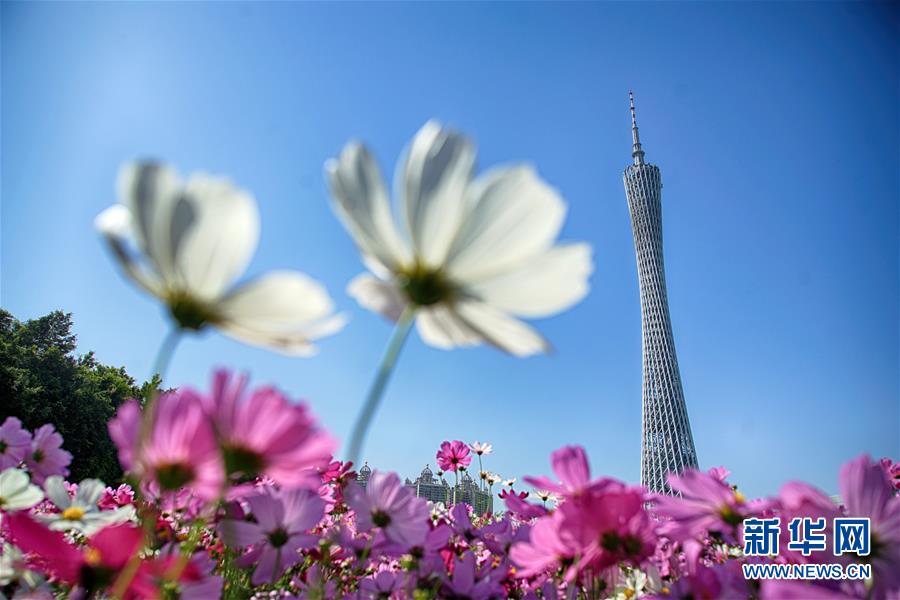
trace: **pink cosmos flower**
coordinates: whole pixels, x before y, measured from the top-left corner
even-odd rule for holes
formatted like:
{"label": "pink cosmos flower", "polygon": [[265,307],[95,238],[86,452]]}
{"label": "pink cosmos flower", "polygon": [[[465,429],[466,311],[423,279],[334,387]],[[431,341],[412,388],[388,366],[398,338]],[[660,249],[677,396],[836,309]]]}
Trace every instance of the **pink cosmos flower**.
{"label": "pink cosmos flower", "polygon": [[[819,490],[803,482],[789,482],[782,487],[777,500],[778,514],[781,519],[780,544],[780,555],[791,562],[800,563],[832,563],[841,561],[831,553],[813,552],[805,557],[802,552],[790,550],[788,545],[791,540],[788,524],[795,518],[809,517],[814,519],[825,518],[825,522],[830,525],[835,517],[842,516],[837,506],[828,496]],[[825,531],[827,549],[833,547],[833,528],[828,526]]]}
{"label": "pink cosmos flower", "polygon": [[393,572],[385,568],[370,576],[361,580],[359,585],[361,597],[374,599],[393,598],[393,594],[399,594],[403,588],[404,578],[403,573]]}
{"label": "pink cosmos flower", "polygon": [[871,555],[862,559],[872,565],[874,585],[873,597],[878,598],[885,594],[888,589],[900,592],[900,496],[894,495],[893,487],[881,465],[873,462],[869,456],[864,454],[842,466],[839,476],[839,488],[845,505],[847,516],[869,518],[871,530]]}
{"label": "pink cosmos flower", "polygon": [[500,492],[499,497],[505,501],[507,509],[521,519],[526,520],[543,516],[547,514],[547,509],[543,506],[526,502],[525,499],[528,495],[525,491],[517,494],[513,491],[508,492],[504,490]]}
{"label": "pink cosmos flower", "polygon": [[10,416],[0,426],[0,471],[19,465],[28,453],[31,447],[31,434],[26,430],[22,428],[21,422],[18,418]]}
{"label": "pink cosmos flower", "polygon": [[900,462],[896,462],[887,457],[883,457],[880,462],[893,486],[896,491],[900,491]]}
{"label": "pink cosmos flower", "polygon": [[725,482],[731,474],[729,470],[723,466],[711,467],[707,472],[721,481]]}
{"label": "pink cosmos flower", "polygon": [[606,478],[591,480],[590,468],[587,456],[583,448],[579,446],[567,446],[554,451],[551,455],[551,466],[561,483],[557,483],[546,477],[524,477],[525,481],[537,489],[548,490],[566,497],[577,496],[590,489],[601,489],[613,480]]}
{"label": "pink cosmos flower", "polygon": [[123,483],[116,488],[106,487],[98,503],[99,507],[104,510],[109,510],[133,504],[135,496],[134,491],[129,485]]}
{"label": "pink cosmos flower", "polygon": [[221,459],[211,425],[197,394],[190,390],[185,389],[163,394],[157,398],[153,424],[141,450],[136,447],[141,437],[141,411],[135,399],[123,404],[109,425],[110,435],[118,447],[120,461],[125,469],[130,470],[141,476],[146,484],[155,484],[161,493],[171,493],[187,486],[197,497],[208,500],[217,497],[223,489],[224,473]]}
{"label": "pink cosmos flower", "polygon": [[356,524],[359,531],[365,532],[377,528],[381,530],[387,539],[406,548],[423,545],[429,529],[428,521],[430,512],[425,501],[416,497],[412,491],[403,485],[396,473],[384,473],[373,470],[365,488],[352,483],[346,491],[348,504],[356,512]]}
{"label": "pink cosmos flower", "polygon": [[270,488],[264,488],[263,493],[245,498],[256,521],[224,520],[220,523],[219,531],[226,543],[234,547],[254,547],[251,551],[240,559],[240,564],[247,567],[256,565],[252,581],[257,585],[266,582],[274,582],[289,568],[299,561],[299,550],[317,545],[318,537],[308,532],[319,523],[324,514],[324,501],[313,491],[302,489],[274,491]]}
{"label": "pink cosmos flower", "polygon": [[472,600],[485,600],[504,596],[504,591],[500,583],[505,577],[505,569],[494,567],[488,563],[477,569],[476,557],[472,551],[468,551],[460,558],[455,559],[452,575],[445,578],[445,593],[443,597],[454,598],[466,598]]}
{"label": "pink cosmos flower", "polygon": [[643,488],[626,486],[616,482],[601,489],[595,489],[581,496],[577,502],[571,501],[563,503],[557,511],[560,515],[560,536],[579,548],[580,559],[576,567],[580,571],[590,567],[595,573],[622,562],[638,567],[654,553],[657,541],[654,522],[644,508],[647,499]]}
{"label": "pink cosmos flower", "polygon": [[66,468],[71,462],[72,456],[69,452],[62,449],[63,437],[57,432],[52,424],[46,424],[35,430],[31,445],[31,450],[25,457],[25,462],[31,474],[32,481],[39,484],[43,484],[44,480],[51,475],[67,476],[70,471]]}
{"label": "pink cosmos flower", "polygon": [[[50,530],[24,513],[15,513],[3,519],[8,525],[11,539],[23,552],[33,555],[30,564],[34,568],[68,584],[82,588],[86,597],[92,597],[95,592],[101,592],[114,581],[118,573],[143,544],[143,533],[141,529],[129,524],[123,524],[107,527],[89,538],[85,547],[81,550],[67,542],[64,533]],[[127,598],[135,598],[134,589],[130,588]]]}
{"label": "pink cosmos flower", "polygon": [[456,471],[460,468],[465,468],[469,466],[472,460],[469,446],[463,442],[458,440],[451,441],[444,441],[441,445],[436,455],[437,462],[440,468],[444,471]]}
{"label": "pink cosmos flower", "polygon": [[[680,578],[668,587],[667,591],[647,596],[648,600],[672,600],[679,599],[702,600],[710,600],[748,598],[752,596],[736,562],[732,562],[725,565],[717,565],[710,567],[701,564],[694,573],[688,574]],[[819,596],[805,596],[809,600]]]}
{"label": "pink cosmos flower", "polygon": [[330,599],[337,598],[336,587],[336,582],[332,579],[328,579],[319,563],[313,563],[305,573],[293,580],[293,583],[300,591],[299,599],[315,598]]}
{"label": "pink cosmos flower", "polygon": [[351,461],[345,461],[333,460],[325,467],[320,470],[323,483],[328,483],[335,482],[341,485],[345,484],[356,477],[356,473],[352,470],[353,464]]}
{"label": "pink cosmos flower", "polygon": [[668,480],[670,487],[682,496],[666,496],[660,495],[655,498],[655,512],[672,520],[666,524],[664,534],[677,542],[691,539],[703,539],[711,532],[721,535],[727,543],[737,543],[737,531],[744,519],[762,509],[762,505],[751,507],[745,500],[742,494],[715,475],[690,468],[680,475],[669,474]]}
{"label": "pink cosmos flower", "polygon": [[[169,547],[170,551],[156,559],[143,561],[131,586],[138,598],[160,598],[175,597],[181,600],[205,600],[222,597],[223,577],[213,574],[215,563],[203,551],[193,554],[184,568],[179,565],[180,559],[178,547]],[[177,581],[172,580],[175,572],[179,572]]]}
{"label": "pink cosmos flower", "polygon": [[281,393],[273,387],[260,387],[245,395],[246,377],[232,378],[227,371],[221,370],[214,374],[212,395],[204,400],[207,411],[213,420],[228,476],[233,480],[246,481],[262,476],[268,477],[282,487],[316,489],[322,482],[318,471],[327,467],[336,446],[334,439],[318,428],[306,405],[292,403]]}
{"label": "pink cosmos flower", "polygon": [[761,600],[848,600],[866,597],[848,594],[841,590],[835,582],[825,580],[808,582],[791,580],[764,580],[762,584],[759,596]]}
{"label": "pink cosmos flower", "polygon": [[519,568],[516,573],[516,577],[527,578],[563,567],[566,568],[566,579],[570,580],[575,577],[574,561],[579,551],[579,545],[572,538],[560,536],[563,515],[558,511],[539,519],[531,528],[528,541],[522,541],[513,544],[510,550],[510,558]]}

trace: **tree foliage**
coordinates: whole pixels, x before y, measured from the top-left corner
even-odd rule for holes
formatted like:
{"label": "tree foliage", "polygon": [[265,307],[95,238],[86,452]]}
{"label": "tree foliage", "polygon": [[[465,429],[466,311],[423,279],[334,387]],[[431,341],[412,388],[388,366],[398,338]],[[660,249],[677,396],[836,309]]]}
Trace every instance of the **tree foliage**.
{"label": "tree foliage", "polygon": [[71,314],[55,311],[41,318],[20,322],[6,310],[0,310],[0,423],[9,416],[17,416],[26,428],[33,430],[46,423],[52,423],[64,438],[64,448],[74,455],[69,480],[77,482],[86,477],[97,477],[108,483],[115,483],[122,475],[115,448],[108,434],[107,424],[120,404],[129,398],[143,397],[143,392],[157,384],[153,381],[139,388],[124,368],[105,365],[97,361],[92,352],[78,355]]}

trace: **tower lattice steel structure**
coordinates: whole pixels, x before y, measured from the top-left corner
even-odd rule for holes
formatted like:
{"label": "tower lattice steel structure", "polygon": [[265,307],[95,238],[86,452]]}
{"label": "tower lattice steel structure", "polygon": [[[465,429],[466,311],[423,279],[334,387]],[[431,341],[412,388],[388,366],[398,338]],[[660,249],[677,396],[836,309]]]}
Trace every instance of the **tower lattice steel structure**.
{"label": "tower lattice steel structure", "polygon": [[667,297],[663,252],[660,170],[657,166],[645,163],[636,121],[633,95],[629,93],[633,137],[632,164],[625,169],[623,178],[631,216],[639,279],[642,322],[643,383],[642,388],[642,446],[641,483],[652,492],[672,493],[665,479],[669,472],[679,472],[698,464],[685,402],[674,343]]}

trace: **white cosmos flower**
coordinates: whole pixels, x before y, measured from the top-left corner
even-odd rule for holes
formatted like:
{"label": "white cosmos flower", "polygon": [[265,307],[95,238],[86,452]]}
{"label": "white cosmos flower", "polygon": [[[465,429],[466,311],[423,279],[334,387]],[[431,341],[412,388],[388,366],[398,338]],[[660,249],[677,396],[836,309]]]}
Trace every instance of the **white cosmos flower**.
{"label": "white cosmos flower", "polygon": [[96,479],[85,479],[78,486],[74,498],[69,495],[62,477],[57,475],[46,478],[44,486],[48,498],[61,512],[38,515],[51,529],[59,531],[74,530],[80,531],[85,535],[90,535],[108,525],[120,523],[133,519],[136,515],[133,506],[125,506],[105,511],[99,510],[98,503],[105,489],[105,483]]}
{"label": "white cosmos flower", "polygon": [[507,487],[511,487],[516,483],[517,479],[515,478],[510,478],[512,479],[507,479],[503,481],[503,485]]}
{"label": "white cosmos flower", "polygon": [[402,226],[395,222],[382,174],[370,152],[362,144],[352,143],[325,165],[336,212],[352,236],[372,274],[362,274],[350,282],[348,292],[363,306],[396,321],[408,306],[416,310],[418,332],[426,343],[444,349],[487,343],[520,357],[547,351],[550,345],[533,329],[518,318],[548,317],[572,306],[588,294],[588,278],[593,268],[589,244],[555,244],[567,210],[562,198],[526,164],[496,168],[473,180],[475,148],[467,138],[432,121],[425,124],[413,139],[404,159],[398,163],[395,189]]}
{"label": "white cosmos flower", "polygon": [[0,473],[0,510],[9,512],[31,508],[43,500],[44,494],[38,486],[31,484],[28,474],[18,468],[9,468]]}
{"label": "white cosmos flower", "polygon": [[126,274],[143,289],[166,303],[180,328],[198,330],[210,324],[242,342],[275,349],[290,354],[308,355],[315,352],[311,340],[336,332],[344,325],[344,318],[333,314],[333,303],[323,286],[302,273],[290,271],[274,271],[235,288],[234,282],[245,270],[256,249],[260,230],[258,210],[253,197],[226,179],[203,174],[195,174],[182,182],[171,167],[151,162],[127,164],[120,173],[118,185],[119,203],[103,211],[96,219],[96,227],[105,237]]}
{"label": "white cosmos flower", "polygon": [[489,443],[481,443],[476,440],[470,446],[471,450],[478,455],[488,455],[492,453],[493,449],[492,445]]}
{"label": "white cosmos flower", "polygon": [[492,486],[493,485],[501,481],[502,477],[498,474],[494,473],[488,473],[487,477],[486,479],[488,484]]}

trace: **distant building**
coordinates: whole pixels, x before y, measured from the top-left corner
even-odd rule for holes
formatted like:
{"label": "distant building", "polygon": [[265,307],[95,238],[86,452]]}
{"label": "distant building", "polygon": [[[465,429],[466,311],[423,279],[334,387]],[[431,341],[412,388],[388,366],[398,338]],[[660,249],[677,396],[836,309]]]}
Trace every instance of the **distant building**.
{"label": "distant building", "polygon": [[407,485],[414,490],[416,496],[420,497],[432,502],[437,502],[448,504],[452,503],[452,491],[450,486],[446,480],[442,478],[436,478],[427,464],[415,481],[411,482],[407,479]]}
{"label": "distant building", "polygon": [[356,481],[361,487],[365,489],[372,471],[366,462],[363,466],[358,472],[357,476]]}
{"label": "distant building", "polygon": [[[405,479],[404,485],[412,490],[415,495],[428,501],[449,505],[454,502],[454,489],[443,476],[437,477],[427,464],[415,480]],[[482,490],[478,484],[467,472],[463,472],[459,484],[456,488],[455,501],[459,503],[464,502],[472,506],[476,514],[482,514],[493,510],[493,496],[488,490]],[[361,486],[365,488],[373,470],[365,463],[358,473],[356,481]]]}
{"label": "distant building", "polygon": [[483,514],[488,512],[492,512],[493,504],[493,496],[489,491],[480,489],[478,483],[470,476],[468,472],[464,472],[460,480],[459,488],[457,488],[456,503],[463,502],[467,503],[473,507],[475,514]]}

